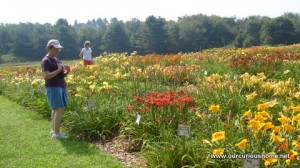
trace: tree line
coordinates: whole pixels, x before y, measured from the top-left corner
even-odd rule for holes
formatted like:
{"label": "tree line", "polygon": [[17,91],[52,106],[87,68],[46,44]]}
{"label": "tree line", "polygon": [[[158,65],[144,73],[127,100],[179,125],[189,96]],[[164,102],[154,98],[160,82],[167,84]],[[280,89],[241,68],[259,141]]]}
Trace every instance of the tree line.
{"label": "tree line", "polygon": [[164,54],[184,52],[193,52],[200,51],[204,49],[220,47],[246,47],[262,45],[288,45],[300,42],[300,15],[295,13],[286,13],[281,16],[276,18],[272,18],[263,16],[251,16],[241,19],[234,17],[207,16],[202,14],[179,17],[177,21],[168,21],[162,17],[148,16],[144,22],[134,18],[126,22],[113,18],[109,20],[100,18],[86,21],[86,23],[78,23],[76,20],[73,25],[69,24],[67,20],[62,18],[58,19],[54,25],[48,23],[44,24],[34,23],[4,24],[0,24],[0,57],[13,56],[22,60],[40,60],[46,53],[45,47],[48,39],[58,39],[64,47],[60,55],[64,59],[77,59],[80,50],[83,46],[84,41],[90,40],[93,51],[93,55],[97,56],[104,52],[126,52],[130,53],[136,51],[141,55],[153,53],[160,54]]}

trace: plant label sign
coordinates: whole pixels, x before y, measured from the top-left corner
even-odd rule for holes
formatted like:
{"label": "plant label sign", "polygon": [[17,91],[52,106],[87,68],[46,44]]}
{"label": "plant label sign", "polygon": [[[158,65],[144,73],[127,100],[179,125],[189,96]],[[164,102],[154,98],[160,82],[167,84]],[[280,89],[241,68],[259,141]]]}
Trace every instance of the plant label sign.
{"label": "plant label sign", "polygon": [[179,136],[190,137],[190,126],[186,126],[186,125],[179,124],[178,127],[177,133]]}
{"label": "plant label sign", "polygon": [[259,168],[260,166],[260,159],[250,159],[246,158],[248,159],[243,159],[243,168]]}
{"label": "plant label sign", "polygon": [[136,123],[139,125],[141,117],[140,115],[137,115]]}
{"label": "plant label sign", "polygon": [[104,142],[106,140],[106,136],[104,135],[101,136],[101,137]]}
{"label": "plant label sign", "polygon": [[93,100],[91,100],[87,102],[89,108],[90,107],[92,108],[95,107],[95,101]]}

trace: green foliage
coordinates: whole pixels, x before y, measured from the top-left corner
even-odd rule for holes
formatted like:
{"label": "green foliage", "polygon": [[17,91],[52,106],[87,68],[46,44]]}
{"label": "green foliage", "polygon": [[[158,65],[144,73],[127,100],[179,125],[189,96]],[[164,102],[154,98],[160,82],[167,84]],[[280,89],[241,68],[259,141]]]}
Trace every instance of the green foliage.
{"label": "green foliage", "polygon": [[173,132],[165,132],[161,137],[160,142],[150,142],[145,145],[143,155],[147,160],[150,167],[170,167],[174,168],[189,167],[202,167],[207,165],[206,161],[207,152],[200,142],[196,139],[189,139],[182,137],[175,136]]}
{"label": "green foliage", "polygon": [[[230,67],[225,64],[220,64],[217,59],[211,58],[206,58],[202,60],[201,59],[200,65],[201,71],[202,69],[202,73],[201,75],[206,75],[206,76],[214,74],[220,74],[218,75],[228,74],[232,73],[232,69]],[[197,74],[199,75],[201,74]]]}
{"label": "green foliage", "polygon": [[300,66],[299,62],[295,61],[290,61],[292,62],[285,62],[278,70],[277,68],[277,73],[271,76],[270,77],[270,78],[278,80],[283,80],[281,81],[288,80],[290,78],[294,79],[299,82],[300,78]]}
{"label": "green foliage", "polygon": [[[120,124],[124,117],[124,105],[128,103],[125,102],[112,92],[108,91],[105,91],[96,96],[94,100],[83,100],[79,98],[71,99],[69,103],[71,105],[66,111],[64,118],[64,123],[65,127],[69,129],[70,132],[82,139],[91,140],[100,140],[104,135],[107,139],[111,139],[119,134]],[[87,104],[90,101],[94,101],[95,106]]]}

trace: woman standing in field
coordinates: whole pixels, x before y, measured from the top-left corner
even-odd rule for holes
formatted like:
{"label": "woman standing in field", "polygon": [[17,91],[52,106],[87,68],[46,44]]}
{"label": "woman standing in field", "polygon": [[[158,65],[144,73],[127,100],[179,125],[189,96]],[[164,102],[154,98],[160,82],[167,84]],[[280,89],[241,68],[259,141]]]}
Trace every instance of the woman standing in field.
{"label": "woman standing in field", "polygon": [[45,79],[45,83],[47,98],[49,104],[52,110],[51,117],[51,125],[52,129],[50,133],[52,135],[52,139],[64,139],[68,137],[60,132],[60,127],[63,110],[63,107],[66,107],[68,102],[67,92],[66,85],[65,77],[70,71],[70,67],[67,65],[63,65],[57,58],[58,54],[61,50],[63,48],[58,40],[52,39],[47,44],[46,48],[48,52],[46,56],[42,60],[41,62],[43,78]]}
{"label": "woman standing in field", "polygon": [[84,66],[91,65],[92,63],[92,49],[90,47],[90,41],[86,41],[84,44],[84,49],[83,47],[79,55],[81,59],[83,59]]}

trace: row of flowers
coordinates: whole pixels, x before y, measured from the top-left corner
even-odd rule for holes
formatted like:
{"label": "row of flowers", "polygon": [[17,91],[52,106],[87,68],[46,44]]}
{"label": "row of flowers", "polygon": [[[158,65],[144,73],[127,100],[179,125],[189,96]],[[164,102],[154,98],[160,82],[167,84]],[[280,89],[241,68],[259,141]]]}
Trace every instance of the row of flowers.
{"label": "row of flowers", "polygon": [[[182,162],[180,166],[190,165],[194,166],[198,164],[221,167],[225,163],[229,165],[241,165],[240,161],[231,161],[224,159],[209,159],[210,154],[240,154],[251,153],[274,154],[289,154],[287,159],[264,159],[264,166],[281,166],[285,165],[298,166],[300,143],[298,133],[300,118],[300,89],[296,79],[292,77],[279,80],[273,79],[268,72],[278,73],[273,71],[289,61],[299,60],[300,56],[296,51],[299,45],[280,47],[256,47],[244,49],[212,49],[197,53],[188,53],[173,55],[163,55],[129,56],[125,53],[119,54],[115,53],[97,57],[94,60],[95,64],[87,67],[82,66],[82,62],[77,62],[71,66],[71,73],[67,78],[70,105],[66,114],[73,117],[66,117],[64,122],[74,134],[96,136],[104,135],[114,137],[113,131],[126,135],[136,142],[140,142],[139,150],[143,149],[142,144],[160,143],[175,141],[183,141],[176,135],[178,124],[185,125],[192,129],[189,137],[190,148],[198,147],[206,149],[200,154],[207,157],[199,158],[195,153],[188,156],[195,162]],[[4,69],[0,70],[0,93],[7,95],[17,95],[26,97],[29,101],[24,104],[41,109],[48,109],[44,93],[44,81],[41,77],[41,68],[27,67],[24,68]],[[85,126],[71,125],[77,123],[73,119],[90,115],[90,119],[96,122],[86,121],[91,123],[80,123]],[[170,155],[181,148],[175,148],[175,142],[168,150],[157,148],[158,152],[169,151]],[[89,108],[87,102],[93,100],[96,104],[96,108]],[[224,67],[226,64],[224,71],[214,72],[216,66]],[[104,122],[113,122],[106,127],[98,125]],[[166,138],[168,132],[172,132],[174,137]],[[185,158],[187,154],[182,154],[178,160]],[[115,116],[103,115],[104,111]],[[189,147],[186,143],[182,151]],[[94,127],[89,130],[85,127]],[[32,101],[36,98],[40,101]],[[138,115],[140,120],[136,122]],[[88,130],[92,132],[82,132]]]}

